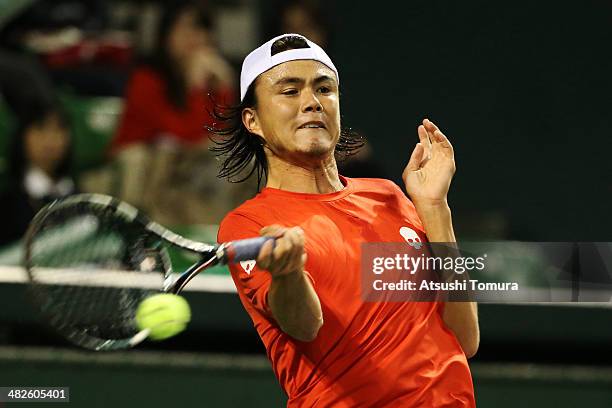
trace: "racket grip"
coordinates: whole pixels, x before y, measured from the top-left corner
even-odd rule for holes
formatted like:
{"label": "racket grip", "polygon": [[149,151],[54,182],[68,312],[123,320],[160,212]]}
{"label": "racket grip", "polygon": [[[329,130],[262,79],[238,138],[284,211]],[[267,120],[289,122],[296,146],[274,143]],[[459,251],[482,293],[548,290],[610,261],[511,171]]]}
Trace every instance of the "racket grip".
{"label": "racket grip", "polygon": [[261,249],[266,242],[276,240],[272,237],[258,237],[248,239],[233,241],[227,249],[227,261],[233,263],[250,260],[256,260]]}

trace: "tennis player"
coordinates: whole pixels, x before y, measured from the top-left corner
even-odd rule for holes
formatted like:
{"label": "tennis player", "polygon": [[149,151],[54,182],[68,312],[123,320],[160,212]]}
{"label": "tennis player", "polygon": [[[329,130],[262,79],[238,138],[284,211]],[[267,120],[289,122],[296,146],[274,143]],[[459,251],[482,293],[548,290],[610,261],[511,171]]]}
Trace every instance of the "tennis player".
{"label": "tennis player", "polygon": [[361,141],[341,128],[338,71],[326,53],[318,46],[302,36],[287,34],[270,40],[249,54],[244,60],[241,75],[241,106],[216,113],[223,123],[217,133],[224,137],[218,142],[217,151],[225,156],[221,176],[235,177],[253,165],[248,175],[256,174],[266,184],[259,194],[225,216],[217,236],[220,242],[262,235],[277,237],[276,244],[266,243],[255,262],[244,262],[230,268],[242,302],[262,340],[278,380],[288,396],[288,407],[475,407],[473,387],[467,359],[475,354],[480,340],[475,303],[405,302],[363,302],[360,292],[360,245],[365,242],[402,242],[407,234],[424,241],[455,242],[447,194],[455,168],[453,149],[449,141],[433,122],[425,119],[417,131],[419,140],[402,175],[409,198],[392,182],[380,179],[350,179],[339,175],[334,154],[351,153]]}

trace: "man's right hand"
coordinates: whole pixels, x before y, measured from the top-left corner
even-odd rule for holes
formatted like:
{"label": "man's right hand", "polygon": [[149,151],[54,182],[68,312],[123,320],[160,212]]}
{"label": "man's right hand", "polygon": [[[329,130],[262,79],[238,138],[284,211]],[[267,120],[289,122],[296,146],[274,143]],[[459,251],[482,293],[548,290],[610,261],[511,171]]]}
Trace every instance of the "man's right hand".
{"label": "man's right hand", "polygon": [[305,263],[307,258],[304,248],[304,231],[299,227],[288,228],[277,225],[271,225],[263,228],[259,233],[263,236],[274,237],[276,241],[270,241],[265,244],[260,251],[257,261],[258,267],[269,272],[273,278],[288,275],[295,272],[303,272]]}
{"label": "man's right hand", "polygon": [[306,258],[304,246],[304,231],[299,227],[288,228],[277,225],[272,225],[263,228],[260,232],[262,236],[274,237],[276,241],[273,247],[273,241],[266,242],[260,251],[257,261],[257,265],[271,274],[272,280],[268,294],[268,302],[274,318],[283,332],[300,341],[310,341],[314,340],[323,324],[323,318],[321,305],[310,279],[304,269]]}

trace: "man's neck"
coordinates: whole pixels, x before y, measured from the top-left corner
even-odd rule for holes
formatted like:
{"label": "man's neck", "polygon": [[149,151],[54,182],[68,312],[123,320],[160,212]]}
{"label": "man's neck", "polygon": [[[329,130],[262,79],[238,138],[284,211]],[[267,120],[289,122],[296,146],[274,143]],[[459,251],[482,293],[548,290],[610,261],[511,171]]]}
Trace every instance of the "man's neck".
{"label": "man's neck", "polygon": [[272,188],[293,192],[316,194],[324,194],[336,192],[345,188],[339,178],[337,164],[332,154],[327,158],[316,162],[305,165],[291,163],[281,159],[276,156],[268,156],[269,171],[266,186]]}

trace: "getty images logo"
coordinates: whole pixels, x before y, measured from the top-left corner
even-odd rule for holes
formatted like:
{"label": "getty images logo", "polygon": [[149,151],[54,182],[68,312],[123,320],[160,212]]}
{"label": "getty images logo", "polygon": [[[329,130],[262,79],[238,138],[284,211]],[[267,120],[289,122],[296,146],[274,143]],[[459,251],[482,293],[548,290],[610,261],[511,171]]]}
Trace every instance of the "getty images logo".
{"label": "getty images logo", "polygon": [[409,245],[418,250],[422,247],[422,242],[420,238],[416,232],[410,228],[405,226],[404,226],[400,228],[399,232],[400,234],[405,240]]}

